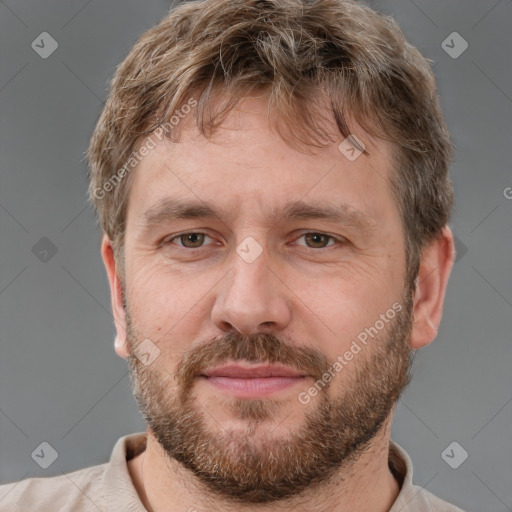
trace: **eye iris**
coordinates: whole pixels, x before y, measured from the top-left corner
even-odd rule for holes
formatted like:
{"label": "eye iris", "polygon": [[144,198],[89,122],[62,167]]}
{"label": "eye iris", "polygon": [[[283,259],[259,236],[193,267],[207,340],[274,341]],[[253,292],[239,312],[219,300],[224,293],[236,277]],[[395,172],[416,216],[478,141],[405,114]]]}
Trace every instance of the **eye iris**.
{"label": "eye iris", "polygon": [[204,241],[204,237],[205,235],[201,233],[189,233],[184,235],[183,236],[182,234],[180,238],[182,243],[185,247],[197,247],[201,246]]}
{"label": "eye iris", "polygon": [[305,237],[307,244],[311,246],[316,248],[321,247],[325,247],[327,244],[330,236],[319,233],[309,233],[305,235]]}

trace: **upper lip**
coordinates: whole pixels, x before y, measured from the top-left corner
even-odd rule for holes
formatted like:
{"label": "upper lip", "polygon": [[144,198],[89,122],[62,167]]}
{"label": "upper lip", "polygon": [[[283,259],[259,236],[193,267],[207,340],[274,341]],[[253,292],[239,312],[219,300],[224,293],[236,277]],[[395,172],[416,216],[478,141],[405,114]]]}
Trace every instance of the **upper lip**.
{"label": "upper lip", "polygon": [[289,367],[280,365],[264,365],[250,366],[238,364],[228,364],[225,365],[205,370],[201,375],[208,377],[219,377],[242,378],[276,377],[302,377],[307,375]]}

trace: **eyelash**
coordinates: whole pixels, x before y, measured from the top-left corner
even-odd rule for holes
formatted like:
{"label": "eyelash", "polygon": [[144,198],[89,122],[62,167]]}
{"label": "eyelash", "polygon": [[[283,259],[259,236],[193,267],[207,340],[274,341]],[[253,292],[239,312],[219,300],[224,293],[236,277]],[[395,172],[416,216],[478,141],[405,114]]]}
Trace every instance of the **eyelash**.
{"label": "eyelash", "polygon": [[[329,242],[332,240],[336,243],[328,243],[328,245],[319,248],[311,247],[305,245],[297,244],[307,249],[317,250],[322,249],[327,249],[328,247],[332,247],[336,245],[343,245],[347,243],[347,240],[340,238],[334,236],[323,232],[317,231],[308,231],[303,233],[293,241],[299,240],[307,235],[319,235],[328,237]],[[189,251],[205,249],[206,245],[201,245],[200,247],[190,248],[183,245],[173,243],[174,240],[179,239],[187,235],[192,234],[205,235],[205,237],[211,238],[208,234],[198,231],[188,231],[190,232],[185,232],[175,235],[170,238],[166,239],[161,244],[165,246],[172,245],[176,245],[176,246]]]}

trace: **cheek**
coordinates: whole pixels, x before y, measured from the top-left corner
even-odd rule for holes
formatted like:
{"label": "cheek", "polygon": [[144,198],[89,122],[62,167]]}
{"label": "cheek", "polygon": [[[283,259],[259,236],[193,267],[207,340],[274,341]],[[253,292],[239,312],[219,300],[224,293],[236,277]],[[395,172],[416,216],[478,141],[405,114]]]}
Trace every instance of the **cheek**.
{"label": "cheek", "polygon": [[390,281],[391,269],[384,266],[382,259],[372,269],[370,265],[353,267],[344,272],[332,273],[328,276],[312,281],[306,280],[301,287],[299,275],[294,279],[294,291],[300,299],[294,303],[297,310],[296,318],[301,325],[300,330],[306,334],[306,341],[321,350],[329,360],[334,360],[350,348],[352,341],[356,340],[359,334],[379,320],[381,314],[385,314],[400,297],[401,281]]}
{"label": "cheek", "polygon": [[145,337],[155,340],[163,348],[170,344],[179,353],[186,349],[191,340],[198,338],[204,323],[209,317],[205,309],[208,300],[207,295],[208,290],[212,288],[215,280],[210,283],[208,276],[185,276],[179,272],[163,268],[161,264],[138,261],[134,261],[129,274],[131,278],[128,287],[128,298],[131,314],[138,332]]}

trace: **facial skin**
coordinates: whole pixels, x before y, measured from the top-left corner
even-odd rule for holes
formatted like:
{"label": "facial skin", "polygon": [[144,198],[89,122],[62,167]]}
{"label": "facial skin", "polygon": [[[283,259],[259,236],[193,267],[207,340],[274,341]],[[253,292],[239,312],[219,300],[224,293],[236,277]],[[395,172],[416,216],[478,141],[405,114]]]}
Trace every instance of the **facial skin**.
{"label": "facial skin", "polygon": [[[204,139],[193,126],[183,132],[180,143],[160,142],[132,172],[125,242],[125,305],[110,242],[105,238],[101,247],[110,281],[117,334],[115,351],[129,361],[137,401],[150,427],[144,463],[144,485],[138,459],[129,466],[144,504],[151,510],[201,510],[261,510],[259,503],[267,503],[265,510],[389,510],[399,489],[386,464],[393,405],[406,383],[410,349],[418,349],[433,340],[440,320],[445,289],[454,254],[452,235],[448,227],[424,252],[416,289],[406,289],[405,249],[400,216],[389,186],[392,147],[355,130],[370,152],[351,162],[334,145],[309,156],[286,145],[269,127],[263,99],[246,99],[226,120],[212,140]],[[234,397],[200,376],[208,368],[233,361],[251,363],[278,362],[308,375],[287,388],[260,399]],[[308,390],[366,328],[372,326],[397,302],[403,309],[306,404],[299,402],[299,394]],[[209,206],[220,214],[216,217],[158,218],[149,226],[147,216],[166,200]],[[343,217],[337,220],[304,215],[287,218],[285,209],[297,201],[319,208],[345,205]],[[159,349],[159,357],[147,367],[133,355],[136,347],[147,338]],[[248,236],[258,243],[262,254],[249,263],[236,248],[246,248]],[[188,239],[178,237],[185,232],[208,235]]]}

